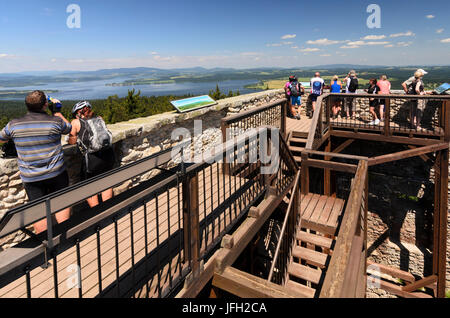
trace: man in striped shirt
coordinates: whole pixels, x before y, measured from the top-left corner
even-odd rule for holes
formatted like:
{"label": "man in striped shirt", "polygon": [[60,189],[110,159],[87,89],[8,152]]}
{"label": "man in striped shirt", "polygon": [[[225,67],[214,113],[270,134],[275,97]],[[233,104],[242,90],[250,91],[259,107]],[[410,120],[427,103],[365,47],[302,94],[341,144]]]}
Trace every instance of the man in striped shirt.
{"label": "man in striped shirt", "polygon": [[[64,161],[64,155],[62,150],[61,139],[61,134],[69,134],[72,128],[71,125],[57,109],[52,116],[48,115],[45,111],[48,105],[47,98],[45,94],[41,91],[33,91],[27,95],[25,102],[28,110],[27,114],[20,118],[11,120],[0,132],[0,143],[13,139],[18,155],[18,164],[21,178],[30,201],[34,200],[62,189],[69,185],[68,175]],[[58,212],[55,216],[59,224],[68,219],[70,215],[70,208]],[[47,229],[47,223],[45,219],[34,224],[34,228],[37,234]]]}

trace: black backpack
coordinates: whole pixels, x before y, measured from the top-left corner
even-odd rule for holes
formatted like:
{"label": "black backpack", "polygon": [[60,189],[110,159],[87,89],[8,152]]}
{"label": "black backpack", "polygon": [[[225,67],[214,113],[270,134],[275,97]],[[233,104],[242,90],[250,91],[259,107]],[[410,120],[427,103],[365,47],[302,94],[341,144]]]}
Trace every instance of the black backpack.
{"label": "black backpack", "polygon": [[300,86],[299,88],[299,82],[297,81],[293,82],[292,82],[289,87],[290,88],[291,96],[296,97],[298,97],[300,95],[299,90]]}
{"label": "black backpack", "polygon": [[359,85],[358,84],[358,79],[355,77],[351,77],[351,79],[348,89],[348,91],[353,93],[357,90]]}

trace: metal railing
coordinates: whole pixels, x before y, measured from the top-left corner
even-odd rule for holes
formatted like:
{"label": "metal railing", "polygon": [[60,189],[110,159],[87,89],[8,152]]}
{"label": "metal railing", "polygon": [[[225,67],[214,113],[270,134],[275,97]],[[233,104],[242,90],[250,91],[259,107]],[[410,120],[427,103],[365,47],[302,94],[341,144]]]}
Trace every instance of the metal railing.
{"label": "metal railing", "polygon": [[299,209],[300,205],[300,190],[299,192],[300,171],[298,171],[296,175],[294,187],[292,189],[290,200],[282,227],[277,245],[271,267],[268,278],[268,282],[273,282],[280,285],[284,285],[288,271],[288,267],[291,261],[292,251],[296,238],[297,229],[300,221],[300,213]]}
{"label": "metal railing", "polygon": [[284,98],[277,101],[267,104],[233,115],[223,118],[221,124],[222,133],[224,142],[233,138],[252,128],[256,128],[264,126],[269,126],[279,128],[283,136],[286,134],[286,123],[287,99]]}
{"label": "metal railing", "polygon": [[[332,133],[336,130],[358,130],[358,132],[364,132],[380,134],[386,137],[397,135],[411,135],[429,138],[449,138],[450,132],[449,111],[450,105],[450,95],[402,95],[398,94],[384,95],[359,94],[326,93],[318,98],[316,109],[310,129],[306,150],[317,150],[328,137],[328,133]],[[380,122],[375,122],[374,111]],[[340,109],[336,115],[334,109]]]}
{"label": "metal railing", "polygon": [[[260,149],[274,149],[263,144],[258,130],[254,130],[220,147],[209,157],[196,164],[183,163],[170,169],[160,167],[171,160],[173,149],[169,149],[157,154],[83,182],[10,211],[0,222],[0,237],[5,236],[19,230],[26,231],[32,238],[0,253],[0,297],[167,297],[179,290],[188,274],[197,271],[202,261],[206,262],[220,244],[222,237],[239,223],[245,214],[257,201],[262,199],[268,187],[274,184],[280,191],[286,188],[298,169],[281,137],[280,154],[277,171],[270,175],[263,175],[260,170],[267,164],[261,164]],[[92,209],[84,210],[62,224],[54,224],[52,215],[63,209],[81,204],[94,194],[122,183],[157,169],[160,173]],[[42,218],[48,219],[49,230],[36,236],[25,229]],[[225,172],[223,158],[237,169],[230,173]]]}

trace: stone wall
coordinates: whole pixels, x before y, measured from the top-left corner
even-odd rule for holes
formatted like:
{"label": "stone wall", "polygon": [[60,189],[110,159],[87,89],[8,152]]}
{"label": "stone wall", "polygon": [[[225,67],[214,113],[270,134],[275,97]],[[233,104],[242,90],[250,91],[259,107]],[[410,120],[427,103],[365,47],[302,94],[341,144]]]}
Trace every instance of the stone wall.
{"label": "stone wall", "polygon": [[[196,143],[199,153],[211,147],[222,142],[220,126],[221,119],[231,113],[238,113],[284,97],[284,90],[271,90],[219,100],[217,104],[213,106],[186,113],[171,112],[114,124],[108,126],[113,135],[113,141],[118,165],[125,165],[171,147],[175,145],[175,141],[171,140],[171,134],[174,129],[182,127],[188,129],[193,137],[192,151]],[[0,219],[9,210],[26,203],[28,199],[22,184],[18,170],[17,159],[0,159]],[[70,180],[70,184],[74,184],[80,181],[81,157],[77,148],[66,144],[65,137],[63,139],[65,159]],[[125,183],[114,189],[115,194],[122,192],[144,180],[151,178],[156,172],[150,172]],[[0,240],[0,246],[7,247],[21,240],[22,235],[14,236]],[[193,132],[194,120],[202,120],[203,132],[200,136],[194,136]]]}

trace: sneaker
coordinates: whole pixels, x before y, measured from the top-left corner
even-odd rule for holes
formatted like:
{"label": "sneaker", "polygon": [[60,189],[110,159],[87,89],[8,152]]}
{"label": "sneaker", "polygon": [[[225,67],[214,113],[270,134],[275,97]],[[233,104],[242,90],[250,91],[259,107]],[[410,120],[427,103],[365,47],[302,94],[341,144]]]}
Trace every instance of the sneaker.
{"label": "sneaker", "polygon": [[378,119],[377,119],[374,121],[374,125],[379,125],[380,124],[380,120]]}
{"label": "sneaker", "polygon": [[369,125],[375,125],[375,121],[371,121],[370,123],[369,121]]}

